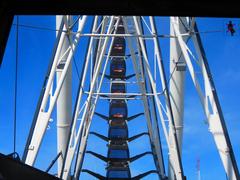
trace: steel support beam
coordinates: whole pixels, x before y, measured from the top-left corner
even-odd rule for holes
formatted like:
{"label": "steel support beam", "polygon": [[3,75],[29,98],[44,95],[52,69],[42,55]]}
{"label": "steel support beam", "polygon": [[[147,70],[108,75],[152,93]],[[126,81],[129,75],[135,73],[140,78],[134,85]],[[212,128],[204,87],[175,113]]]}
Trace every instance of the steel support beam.
{"label": "steel support beam", "polygon": [[[70,128],[70,124],[72,115],[72,63],[70,63],[67,71],[66,76],[61,89],[56,103],[57,105],[57,147],[57,152],[62,154],[61,155],[59,159],[58,157],[58,176],[59,178],[60,174],[62,168],[63,158],[66,152],[65,152],[67,144],[68,136]],[[60,52],[60,57],[63,57],[56,70],[57,82],[60,80],[62,73],[64,65],[65,66],[67,58],[69,53],[68,49],[71,45],[70,38],[72,38],[71,35],[67,35],[64,40]],[[56,29],[59,29],[60,25],[63,20],[63,16],[56,16]],[[71,16],[67,16],[67,29],[72,22],[72,18]],[[68,51],[68,53],[64,52]]]}
{"label": "steel support beam", "polygon": [[[167,81],[160,46],[156,23],[154,17],[149,17],[149,21],[137,16],[129,17],[122,17],[126,33],[124,37],[127,41],[130,53],[129,58],[132,62],[137,82],[132,83],[139,86],[140,92],[134,93],[114,94],[101,92],[101,88],[104,77],[111,79],[111,76],[107,77],[105,74],[114,38],[119,36],[115,34],[118,25],[117,16],[104,16],[102,21],[99,26],[98,15],[93,20],[93,26],[90,33],[84,35],[89,36],[89,44],[84,63],[79,85],[74,112],[71,118],[71,110],[67,109],[72,105],[71,101],[71,95],[69,92],[71,84],[71,62],[80,38],[80,37],[85,36],[81,33],[86,21],[86,15],[79,19],[79,27],[78,32],[68,32],[68,27],[66,18],[64,19],[65,27],[61,24],[58,39],[58,46],[54,52],[54,57],[50,63],[50,68],[47,74],[36,112],[23,158],[27,164],[33,165],[36,158],[52,112],[55,105],[57,102],[59,109],[58,117],[64,121],[59,121],[58,125],[61,125],[59,133],[59,153],[62,152],[64,158],[60,160],[58,174],[60,178],[67,180],[71,174],[72,179],[78,179],[81,171],[87,147],[87,141],[93,117],[99,97],[105,97],[105,99],[116,99],[116,95],[120,99],[142,99],[154,162],[160,179],[165,179],[166,177],[161,144],[160,134],[158,124],[158,116],[161,122],[169,152],[169,180],[185,180],[182,164],[181,157],[184,98],[184,92],[185,66],[187,66],[200,99],[212,133],[227,175],[230,180],[239,180],[239,174],[238,169],[220,105],[199,34],[194,19],[188,18],[171,17],[171,28],[170,43],[171,47],[170,58],[170,93]],[[145,37],[149,37],[149,39],[153,44],[151,51],[155,58],[154,65],[152,66],[148,49],[146,45]],[[198,61],[194,56],[186,42],[188,38],[191,38],[197,55],[198,55]],[[196,66],[201,70],[203,77],[201,84],[196,75]],[[146,35],[143,30],[143,22],[147,27],[151,35]],[[58,79],[55,89],[53,84],[57,73]],[[129,117],[125,120],[130,120],[142,113]],[[166,127],[166,116],[169,123],[169,131]],[[90,88],[86,86],[88,80]],[[107,120],[110,118],[101,116]],[[62,131],[62,125],[66,125]],[[73,36],[73,41],[69,36]],[[158,92],[160,88],[163,92]],[[193,62],[190,56],[194,58]],[[93,42],[97,39],[97,43]]]}
{"label": "steel support beam", "polygon": [[[26,158],[25,163],[29,165],[33,165],[36,159],[37,154],[39,150],[44,135],[54,107],[57,99],[58,97],[68,70],[73,55],[77,45],[78,45],[79,39],[80,36],[76,35],[74,39],[74,43],[72,46],[73,50],[70,51],[66,60],[66,64],[64,66],[61,76],[62,77],[58,80],[56,88],[52,97],[51,93],[52,85],[54,80],[55,72],[56,74],[56,69],[59,64],[61,60],[60,56],[60,52],[65,36],[66,38],[66,33],[62,33],[57,51],[56,52],[49,77],[40,107],[36,122],[31,139],[30,143],[28,147]],[[86,21],[87,16],[83,16],[79,23],[79,29],[81,32],[83,28]],[[49,102],[49,106],[47,108],[47,106],[48,101]]]}
{"label": "steel support beam", "polygon": [[[170,77],[171,75],[170,84],[170,97],[171,101],[174,120],[175,125],[178,144],[179,148],[180,156],[182,155],[182,145],[183,127],[184,121],[183,123],[184,107],[184,97],[185,75],[185,70],[186,64],[177,40],[176,38],[171,38],[170,41]],[[187,33],[188,29],[185,29],[189,27],[186,21],[186,18],[177,17],[175,22],[171,17],[170,22],[170,34],[174,36],[177,34],[174,31],[173,24],[177,25],[176,26],[179,30],[181,34]],[[174,178],[174,174],[173,165],[175,161],[173,156],[172,155],[173,148],[170,149],[169,160],[168,175],[170,180]],[[169,135],[170,142],[170,146],[173,146],[173,137]],[[183,41],[184,39],[185,43],[188,37],[183,37]],[[171,129],[168,130],[171,131]]]}
{"label": "steel support beam", "polygon": [[[90,92],[87,98],[86,103],[79,128],[77,131],[77,135],[75,139],[74,140],[74,136],[75,126],[72,130],[69,145],[68,143],[68,148],[67,153],[65,157],[65,163],[63,167],[62,172],[61,178],[66,179],[67,179],[71,169],[71,165],[73,160],[77,145],[79,142],[81,143],[78,157],[79,159],[79,164],[81,164],[83,160],[83,157],[86,146],[86,142],[88,137],[88,134],[91,123],[93,113],[91,114],[92,111],[94,111],[96,104],[96,100],[94,104],[91,104],[92,98],[92,94],[96,85],[97,79],[99,75],[101,67],[103,63],[103,59],[105,54],[105,52],[109,38],[110,37],[106,37],[104,41],[102,50],[99,57],[99,61],[97,63],[96,67],[96,71],[93,76],[92,80],[90,84]],[[111,32],[114,21],[113,15],[110,19],[110,20],[107,33]],[[78,115],[78,111],[76,111],[77,114],[73,115],[78,117]],[[74,119],[74,123],[76,124],[76,119],[78,118]],[[80,142],[80,137],[81,137],[81,141]],[[81,99],[78,100],[81,101]]]}
{"label": "steel support beam", "polygon": [[[76,166],[76,168],[74,174],[74,179],[79,179],[81,168],[82,170],[83,158],[84,160],[84,155],[86,148],[87,144],[86,143],[88,136],[91,124],[92,118],[94,114],[99,95],[97,95],[95,99],[92,101],[94,101],[92,105],[93,107],[91,110],[91,112],[88,117],[89,118],[89,122],[85,128],[85,132],[87,133],[82,133],[82,138],[80,142],[80,147],[78,153],[77,151],[78,155]],[[106,72],[107,65],[110,58],[110,54],[113,44],[114,40],[114,36],[111,40],[110,46],[108,47],[108,51],[104,66],[102,72],[102,73],[99,84],[98,85],[96,88],[97,94],[100,92],[102,86],[103,78],[104,80],[104,75]],[[114,18],[113,16],[110,20],[108,32],[111,32],[113,27],[113,23],[112,25],[111,22]],[[107,46],[103,46],[102,52],[106,52]],[[99,59],[98,61],[100,65],[103,64],[99,61],[103,61],[103,59]],[[115,24],[115,26],[118,26],[119,21],[118,20]],[[96,73],[99,74],[99,71],[97,67],[96,68]],[[109,38],[106,38],[105,41],[109,42]],[[116,33],[116,28],[115,31],[112,33]],[[99,58],[102,58],[100,55]],[[91,93],[90,94],[91,96]]]}
{"label": "steel support beam", "polygon": [[[146,94],[145,78],[143,76],[143,68],[140,68],[140,72],[138,67],[142,64],[139,60],[139,63],[137,63],[137,58],[134,51],[133,46],[133,41],[131,38],[127,37],[127,40],[130,52],[135,73],[136,74],[136,78],[138,82],[139,88],[142,94],[143,94],[142,99],[144,107],[144,112],[147,122],[148,129],[149,133],[150,141],[153,153],[156,157],[157,163],[155,164],[159,165],[157,167],[159,174],[160,177],[164,178],[165,176],[164,165],[161,152],[161,146],[159,140],[161,139],[156,139],[156,135],[153,134],[152,120],[151,117],[149,110],[148,101]],[[125,28],[126,33],[129,33],[128,27],[128,23],[126,19],[124,17],[123,20]],[[140,34],[140,31],[139,33],[136,34]],[[152,119],[155,120],[157,119]]]}
{"label": "steel support beam", "polygon": [[[208,121],[210,131],[213,136],[221,159],[226,173],[229,180],[237,180],[240,178],[238,169],[234,154],[231,143],[225,123],[223,115],[214,84],[212,78],[211,74],[201,40],[199,36],[193,35],[193,40],[196,51],[198,55],[198,65],[200,65],[201,73],[202,71],[203,79],[204,89],[202,90],[193,65],[191,60],[189,54],[192,54],[189,48],[181,37],[177,37],[182,52],[189,70],[191,76],[195,87],[199,95],[204,111]],[[174,24],[174,30],[177,35],[180,34],[179,29]],[[198,31],[195,23],[194,31]]]}
{"label": "steel support beam", "polygon": [[[173,140],[175,152],[174,150],[173,155],[174,155],[176,162],[175,160],[175,165],[174,169],[176,176],[177,179],[184,179],[184,175],[182,165],[181,158],[179,153],[179,149],[176,136],[176,131],[173,119],[173,117],[170,99],[167,86],[165,73],[164,68],[162,61],[160,52],[159,45],[157,38],[153,38],[154,40],[154,47],[156,50],[157,59],[159,68],[160,77],[162,85],[162,87],[165,92],[165,99],[168,113],[168,117],[170,124],[170,128],[172,128],[172,135],[174,138]],[[157,93],[156,88],[156,83],[154,83],[154,80],[150,70],[150,65],[149,65],[147,56],[143,40],[140,36],[139,38],[139,42],[142,49],[143,54],[143,58],[145,66],[153,91],[155,95],[155,100],[157,103],[158,111],[161,112],[161,108],[159,106],[160,101],[157,95],[155,94]],[[140,30],[138,26],[137,18],[135,15],[133,18],[137,34],[140,34]],[[152,32],[156,34],[158,32],[154,31],[155,27],[153,20],[150,17],[150,20],[152,28]]]}

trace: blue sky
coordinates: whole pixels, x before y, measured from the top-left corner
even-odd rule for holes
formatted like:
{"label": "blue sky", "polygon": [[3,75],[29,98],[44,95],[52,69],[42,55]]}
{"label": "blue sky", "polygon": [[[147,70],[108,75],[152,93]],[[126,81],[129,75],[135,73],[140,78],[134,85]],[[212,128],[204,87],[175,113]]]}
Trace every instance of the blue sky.
{"label": "blue sky", "polygon": [[[240,142],[238,137],[240,137],[240,116],[239,107],[240,97],[238,93],[240,86],[238,82],[240,81],[240,48],[239,44],[240,40],[240,19],[232,19],[237,31],[236,35],[233,37],[226,33],[226,23],[231,19],[225,18],[196,18],[200,31],[206,31],[219,30],[222,32],[212,33],[202,33],[201,36],[214,80],[232,143],[235,152],[236,160],[240,162]],[[55,38],[55,32],[43,30],[19,27],[19,62],[17,112],[17,152],[22,155],[28,132],[30,127],[34,112],[53,47]],[[183,161],[185,173],[189,179],[196,179],[196,166],[197,158],[200,158],[201,175],[203,180],[210,180],[217,177],[217,179],[222,180],[226,179],[221,162],[214,144],[213,139],[208,129],[200,102],[191,80],[188,71],[186,78],[184,127],[183,150]],[[0,152],[6,154],[13,152],[13,124],[14,80],[16,29],[14,25],[12,28],[0,73]],[[53,117],[54,121],[50,124],[50,128],[47,132],[43,142],[39,157],[36,163],[36,167],[45,170],[56,154],[56,113],[54,110]],[[19,16],[20,24],[54,28],[55,24],[55,16]],[[152,159],[149,155],[131,164],[131,170],[133,176],[154,168]],[[89,155],[85,156],[84,167],[105,175],[105,164],[101,161]],[[130,143],[130,152],[132,156],[149,150],[149,144],[147,136]],[[99,153],[106,155],[107,149],[105,141],[89,136],[88,150],[95,150]],[[147,130],[144,118],[141,117],[129,123],[130,136]],[[168,74],[169,58],[169,39],[160,39],[165,67]],[[103,134],[107,135],[107,125],[103,120],[94,117],[91,129]],[[162,17],[157,19],[160,34],[169,34],[169,17]],[[128,101],[129,115],[144,111],[140,107],[137,112],[133,107],[142,105],[136,101]],[[84,58],[85,48],[81,49],[79,48],[75,56],[79,72],[82,66],[80,59]],[[97,110],[107,114],[108,108],[102,108],[106,102],[100,100]],[[76,69],[73,68],[73,82],[79,82],[76,73]],[[76,91],[77,83],[73,84],[73,99],[76,95]],[[164,154],[166,160],[167,154],[166,145],[163,143]],[[82,179],[91,179],[93,178],[83,173]],[[151,175],[144,179],[157,179],[156,175]],[[131,74],[133,68],[129,65],[127,73]],[[82,48],[86,43],[86,39],[82,41]],[[109,85],[104,85],[103,88],[107,89]],[[52,173],[57,169],[54,166]],[[128,87],[129,91],[134,88]],[[139,121],[144,123],[135,123]]]}

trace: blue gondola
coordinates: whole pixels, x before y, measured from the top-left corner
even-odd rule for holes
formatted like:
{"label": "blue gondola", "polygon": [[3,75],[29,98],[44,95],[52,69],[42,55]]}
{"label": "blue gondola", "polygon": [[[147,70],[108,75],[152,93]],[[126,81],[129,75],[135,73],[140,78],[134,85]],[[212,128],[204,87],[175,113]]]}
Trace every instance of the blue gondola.
{"label": "blue gondola", "polygon": [[109,118],[113,120],[116,119],[127,119],[128,113],[127,109],[127,105],[125,101],[123,100],[117,100],[115,99],[110,102],[109,114]]}
{"label": "blue gondola", "polygon": [[111,93],[126,93],[126,87],[125,83],[112,83],[111,86]]}
{"label": "blue gondola", "polygon": [[117,179],[124,178],[128,179],[126,178],[131,178],[130,170],[129,167],[116,167],[112,168],[109,168],[107,172],[107,178],[112,179]]}
{"label": "blue gondola", "polygon": [[110,145],[108,151],[108,158],[111,159],[113,160],[111,161],[124,161],[125,158],[125,162],[128,158],[129,160],[129,151],[128,146],[118,145]]}
{"label": "blue gondola", "polygon": [[122,37],[115,37],[114,40],[113,45],[112,47],[110,56],[125,56],[125,52],[126,46],[125,39]]}
{"label": "blue gondola", "polygon": [[[115,37],[114,40],[113,45],[111,50],[111,54],[109,55],[114,56],[125,56],[126,43],[124,37]],[[117,29],[116,34],[125,34],[125,30],[123,26],[123,22],[121,21],[120,20],[119,25]]]}
{"label": "blue gondola", "polygon": [[110,69],[110,74],[111,78],[117,78],[124,79],[126,75],[126,63],[124,59],[122,58],[114,58],[111,60]]}
{"label": "blue gondola", "polygon": [[126,125],[124,126],[111,126],[109,127],[109,131],[108,136],[109,134],[109,139],[127,139],[128,137],[128,130]]}

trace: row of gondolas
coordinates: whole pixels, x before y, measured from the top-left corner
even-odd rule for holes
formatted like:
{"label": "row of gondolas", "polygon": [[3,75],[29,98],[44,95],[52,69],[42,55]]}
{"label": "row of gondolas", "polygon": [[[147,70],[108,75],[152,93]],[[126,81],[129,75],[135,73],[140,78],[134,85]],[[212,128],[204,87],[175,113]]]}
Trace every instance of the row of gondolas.
{"label": "row of gondolas", "polygon": [[[157,171],[149,171],[145,173],[132,177],[131,176],[130,168],[129,167],[130,163],[144,156],[144,155],[151,154],[151,152],[145,152],[141,154],[131,157],[129,151],[128,142],[132,141],[144,135],[146,135],[149,133],[143,133],[136,135],[132,137],[129,137],[128,128],[127,122],[139,116],[143,115],[143,112],[129,117],[127,103],[125,94],[126,92],[126,85],[125,81],[130,78],[134,76],[134,74],[132,75],[126,76],[126,63],[125,61],[126,57],[125,53],[126,45],[125,38],[118,36],[114,38],[113,44],[110,55],[111,59],[110,66],[110,75],[105,75],[105,77],[109,79],[111,83],[110,89],[111,93],[115,94],[109,101],[109,116],[104,115],[96,112],[95,114],[104,119],[108,121],[109,127],[108,133],[108,137],[102,135],[96,132],[92,132],[90,133],[106,141],[108,149],[107,157],[92,151],[85,151],[88,153],[106,162],[107,164],[106,173],[106,177],[99,174],[86,169],[82,170],[101,180],[106,179],[140,179]],[[123,24],[122,19],[120,19],[119,24],[116,28],[116,34],[125,34],[125,30]]]}

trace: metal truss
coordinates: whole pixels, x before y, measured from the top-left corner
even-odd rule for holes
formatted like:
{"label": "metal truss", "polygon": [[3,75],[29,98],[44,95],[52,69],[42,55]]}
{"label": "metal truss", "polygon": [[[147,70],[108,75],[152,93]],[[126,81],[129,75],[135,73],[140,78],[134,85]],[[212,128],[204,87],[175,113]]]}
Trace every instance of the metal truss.
{"label": "metal truss", "polygon": [[[79,43],[80,37],[89,36],[89,42],[84,62],[73,113],[70,124],[68,135],[63,137],[67,144],[58,149],[58,153],[62,154],[63,158],[59,165],[58,178],[67,179],[71,176],[74,179],[79,179],[82,168],[85,153],[87,153],[87,142],[94,113],[99,99],[110,99],[140,100],[142,101],[148,132],[135,137],[136,138],[148,133],[150,142],[152,154],[155,163],[156,169],[145,174],[157,173],[160,179],[181,180],[185,179],[181,158],[182,144],[183,110],[184,112],[183,101],[184,98],[183,93],[184,85],[185,67],[188,67],[195,87],[199,95],[203,108],[208,120],[210,131],[212,133],[225,169],[228,179],[235,180],[239,179],[239,173],[224,120],[223,116],[202,44],[194,18],[187,18],[171,17],[171,35],[159,35],[154,17],[121,16],[125,30],[125,34],[116,34],[116,28],[118,25],[120,16],[94,16],[91,32],[87,33],[82,33],[88,16],[81,16],[78,20],[78,30],[74,33],[66,15],[64,15],[57,38],[55,51],[46,76],[46,79],[35,115],[26,146],[23,159],[26,164],[33,166],[53,111],[65,80],[74,54]],[[110,54],[113,43],[115,37],[125,37],[130,54],[125,59],[131,61],[133,66],[136,82],[130,81],[123,82],[138,86],[139,91],[131,93],[114,94],[106,92],[101,88],[105,78],[110,79],[106,72],[106,68],[108,63],[111,58]],[[159,40],[160,36],[162,38],[171,38],[171,60],[170,91],[164,67]],[[169,173],[166,175],[163,157],[162,140],[164,139],[167,145],[169,156]],[[193,63],[196,63],[202,73],[204,83],[200,83],[195,74]],[[194,48],[198,55],[198,59],[196,59],[185,41],[190,38],[194,43]],[[54,79],[58,70],[61,65],[61,72],[56,83],[56,88],[53,88]],[[83,170],[83,172],[88,172],[102,180],[104,177],[88,170]],[[96,133],[95,135],[107,141],[107,138]],[[67,46],[63,44],[66,39],[70,40]],[[149,49],[147,43],[151,42],[153,48]],[[104,159],[104,157],[92,152],[94,154]],[[176,81],[180,85],[173,86]],[[176,92],[176,88],[180,88],[180,92]],[[134,75],[130,75],[126,80],[133,77]],[[164,136],[160,137],[161,129]],[[86,90],[88,86],[89,81],[90,90]],[[64,45],[65,52],[61,50]],[[176,112],[180,107],[180,113]],[[107,117],[100,115],[103,118],[107,119]],[[178,95],[182,95],[180,99]],[[203,85],[203,90],[200,84]]]}
{"label": "metal truss", "polygon": [[[180,50],[184,58],[184,62],[188,68],[195,87],[200,98],[201,103],[203,107],[208,123],[209,129],[212,134],[224,167],[225,171],[227,175],[228,179],[235,180],[239,179],[239,173],[237,165],[231,143],[225,123],[223,115],[214,84],[203,46],[201,40],[198,30],[197,25],[194,18],[187,18],[171,17],[171,23],[174,32],[177,37],[177,41],[179,45]],[[189,37],[194,43],[194,49],[197,55],[197,59],[194,55],[190,48],[186,43],[181,35],[181,33],[178,26],[182,21],[187,22],[187,26]],[[202,77],[202,83],[196,75],[196,68],[201,71]],[[176,95],[173,94],[173,100]]]}
{"label": "metal truss", "polygon": [[[145,117],[146,117],[149,134],[150,140],[155,162],[156,163],[160,178],[165,178],[165,174],[163,160],[160,140],[159,137],[159,131],[153,130],[154,127],[153,126],[152,122],[156,123],[157,124],[156,120],[156,116],[154,119],[151,119],[149,104],[149,102],[146,93],[147,93],[143,68],[137,68],[142,65],[143,65],[141,56],[136,57],[135,52],[133,45],[134,43],[132,38],[126,37],[130,52],[136,77],[139,87],[141,91]],[[126,18],[123,18],[124,24],[126,31],[126,33],[129,33],[128,26]],[[140,31],[138,22],[136,22],[135,27],[135,31],[137,35],[136,28]],[[142,54],[142,51],[138,45],[138,54]],[[155,132],[157,134],[152,134]],[[137,27],[136,26],[137,23]]]}
{"label": "metal truss", "polygon": [[31,128],[27,144],[25,148],[24,157],[23,159],[27,165],[33,165],[34,163],[45,132],[47,128],[51,115],[57,99],[59,95],[62,85],[66,76],[67,71],[80,37],[80,34],[83,28],[87,18],[87,16],[83,16],[79,21],[78,29],[79,33],[75,36],[72,43],[64,54],[67,55],[66,61],[63,65],[61,76],[58,81],[56,88],[53,93],[51,92],[54,79],[56,74],[57,68],[61,63],[62,57],[60,57],[60,53],[62,46],[63,42],[67,37],[67,33],[65,32],[68,28],[66,24],[60,28],[62,28],[61,32],[58,37],[59,39],[58,46],[54,55],[52,65],[46,80],[46,88],[45,86],[42,98],[40,101],[40,105],[36,112],[36,118],[33,122],[32,128]]}

